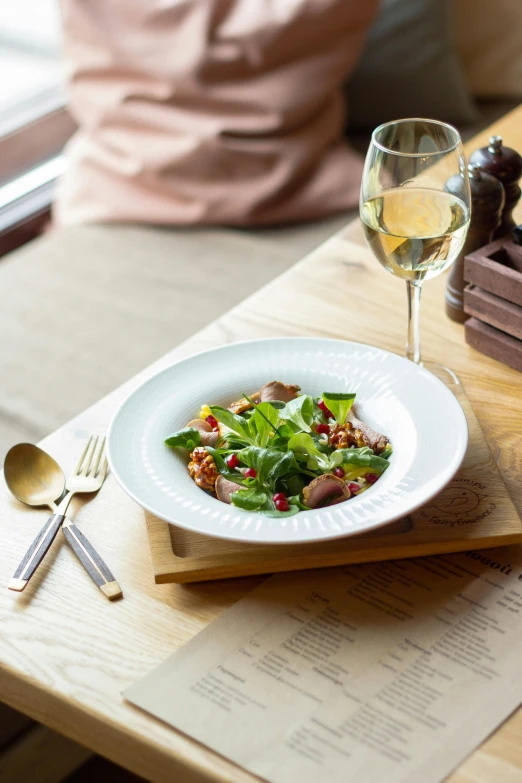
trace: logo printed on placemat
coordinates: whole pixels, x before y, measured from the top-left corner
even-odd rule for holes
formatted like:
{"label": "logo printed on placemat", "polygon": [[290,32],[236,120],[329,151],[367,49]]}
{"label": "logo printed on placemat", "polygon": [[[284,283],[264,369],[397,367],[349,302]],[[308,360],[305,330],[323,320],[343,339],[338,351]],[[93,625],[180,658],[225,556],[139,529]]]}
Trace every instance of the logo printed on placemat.
{"label": "logo printed on placemat", "polygon": [[461,477],[457,477],[429,504],[420,512],[421,516],[436,525],[442,525],[451,527],[467,525],[479,522],[491,516],[497,505],[491,501],[485,484]]}

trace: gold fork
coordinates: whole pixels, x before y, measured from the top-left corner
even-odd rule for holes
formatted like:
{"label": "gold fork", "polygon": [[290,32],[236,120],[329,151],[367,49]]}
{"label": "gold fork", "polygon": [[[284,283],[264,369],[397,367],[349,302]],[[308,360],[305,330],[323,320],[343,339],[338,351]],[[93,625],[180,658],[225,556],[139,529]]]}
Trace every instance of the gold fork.
{"label": "gold fork", "polygon": [[43,559],[61,526],[65,537],[91,578],[109,600],[121,597],[122,593],[120,586],[103,560],[72,520],[65,516],[67,509],[72,498],[77,493],[95,493],[101,488],[107,474],[108,463],[105,453],[105,437],[98,446],[99,436],[91,435],[75,469],[68,478],[65,486],[67,493],[58,506],[51,504],[53,514],[28,550],[9,584],[9,589],[17,591],[23,590]]}

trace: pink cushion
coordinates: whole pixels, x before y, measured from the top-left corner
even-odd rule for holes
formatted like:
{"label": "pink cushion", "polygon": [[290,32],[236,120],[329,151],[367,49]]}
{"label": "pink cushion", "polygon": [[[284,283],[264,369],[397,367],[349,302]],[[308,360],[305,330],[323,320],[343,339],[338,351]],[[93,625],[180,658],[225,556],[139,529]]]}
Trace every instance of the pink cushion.
{"label": "pink cushion", "polygon": [[362,163],[342,138],[345,110],[342,86],[353,69],[379,0],[88,0],[62,0],[71,111],[80,128],[68,146],[69,168],[58,189],[54,220],[61,225],[98,221],[139,221],[153,223],[255,225],[310,219],[345,210],[357,203]]}

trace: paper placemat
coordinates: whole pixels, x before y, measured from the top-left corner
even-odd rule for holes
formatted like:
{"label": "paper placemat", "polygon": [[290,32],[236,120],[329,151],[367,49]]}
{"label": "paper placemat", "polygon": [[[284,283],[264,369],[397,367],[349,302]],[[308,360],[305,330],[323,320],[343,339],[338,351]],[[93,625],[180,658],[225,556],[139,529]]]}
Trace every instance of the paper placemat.
{"label": "paper placemat", "polygon": [[365,783],[439,783],[519,705],[522,692],[522,546],[491,550],[272,576],[124,694],[131,702],[272,783],[317,783],[318,779],[338,783],[355,780]]}

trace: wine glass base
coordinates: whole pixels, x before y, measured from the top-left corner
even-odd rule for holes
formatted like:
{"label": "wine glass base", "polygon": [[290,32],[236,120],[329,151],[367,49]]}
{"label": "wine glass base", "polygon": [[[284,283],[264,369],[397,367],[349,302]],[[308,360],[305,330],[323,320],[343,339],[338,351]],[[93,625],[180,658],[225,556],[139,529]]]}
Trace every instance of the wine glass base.
{"label": "wine glass base", "polygon": [[434,375],[446,385],[449,386],[461,385],[458,377],[454,371],[447,367],[438,363],[429,361],[423,361],[419,364]]}

